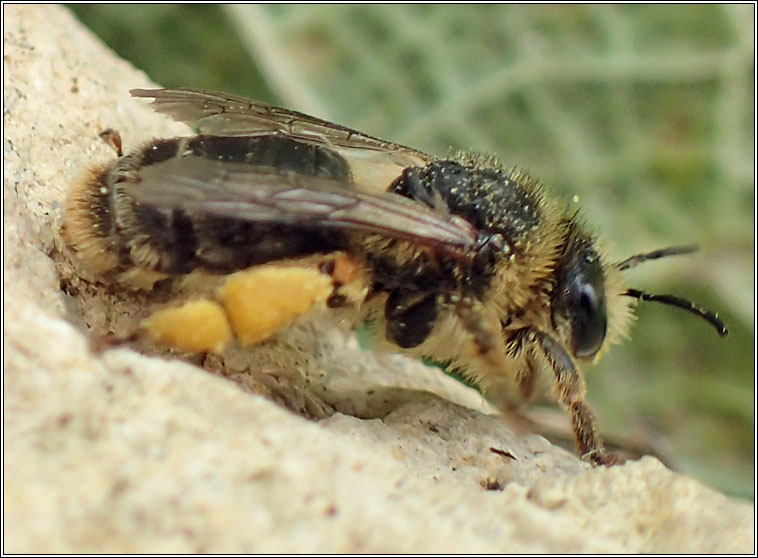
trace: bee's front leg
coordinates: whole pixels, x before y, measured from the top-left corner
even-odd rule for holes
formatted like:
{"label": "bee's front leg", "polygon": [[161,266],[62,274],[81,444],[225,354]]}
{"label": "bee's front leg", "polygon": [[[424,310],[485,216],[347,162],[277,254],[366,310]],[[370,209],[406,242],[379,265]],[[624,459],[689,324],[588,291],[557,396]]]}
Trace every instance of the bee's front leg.
{"label": "bee's front leg", "polygon": [[622,463],[623,459],[617,455],[606,452],[604,445],[597,432],[596,419],[592,410],[586,401],[586,387],[583,379],[573,360],[560,345],[548,335],[541,332],[535,332],[536,338],[554,372],[559,401],[566,407],[570,415],[571,425],[580,454],[595,465],[613,465]]}
{"label": "bee's front leg", "polygon": [[450,300],[454,306],[456,315],[465,329],[471,337],[469,348],[464,357],[477,363],[475,369],[481,387],[495,404],[502,409],[514,410],[518,408],[522,402],[518,396],[520,390],[517,381],[517,375],[511,363],[506,358],[498,326],[484,319],[485,313],[481,302],[472,299],[462,298]]}

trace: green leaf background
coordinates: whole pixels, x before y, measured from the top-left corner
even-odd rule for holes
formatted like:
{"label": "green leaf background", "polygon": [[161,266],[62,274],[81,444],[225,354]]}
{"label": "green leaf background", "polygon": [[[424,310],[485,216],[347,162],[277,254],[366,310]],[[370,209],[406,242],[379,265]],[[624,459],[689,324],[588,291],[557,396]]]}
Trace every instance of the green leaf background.
{"label": "green leaf background", "polygon": [[688,297],[718,311],[730,327],[730,336],[721,340],[704,321],[656,304],[640,304],[631,340],[617,347],[587,374],[591,399],[604,431],[648,440],[666,456],[672,466],[730,494],[754,499],[755,411],[755,59],[754,5],[700,5],[419,5],[228,5],[73,5],[72,11],[113,49],[164,86],[225,90],[303,111],[391,140],[443,156],[452,148],[489,152],[540,177],[550,190],[570,201],[577,195],[583,216],[608,243],[615,258],[674,244],[699,244],[702,250],[694,256],[653,262],[629,272],[629,282],[638,288]]}

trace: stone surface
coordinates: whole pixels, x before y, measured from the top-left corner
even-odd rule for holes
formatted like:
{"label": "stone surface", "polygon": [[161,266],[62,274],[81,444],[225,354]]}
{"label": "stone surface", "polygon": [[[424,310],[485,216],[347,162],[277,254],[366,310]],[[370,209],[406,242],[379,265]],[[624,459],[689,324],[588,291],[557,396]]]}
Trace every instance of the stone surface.
{"label": "stone surface", "polygon": [[[422,365],[399,357],[374,357],[337,331],[325,331],[312,343],[318,357],[294,364],[317,377],[308,389],[318,386],[325,393],[309,405],[304,391],[303,406],[313,416],[322,404],[325,418],[314,423],[256,393],[266,386],[262,376],[233,381],[184,362],[142,355],[126,347],[94,352],[86,326],[114,325],[115,312],[102,309],[123,303],[126,315],[139,304],[95,287],[66,295],[61,290],[61,276],[68,272],[58,231],[66,192],[89,165],[110,161],[114,154],[96,135],[106,127],[121,130],[127,149],[152,136],[181,133],[183,127],[152,113],[144,104],[129,98],[128,88],[152,86],[146,76],[118,59],[60,6],[5,5],[3,218],[4,402],[4,551],[11,553],[56,552],[489,552],[615,552],[754,552],[754,509],[670,471],[652,457],[611,469],[591,469],[572,455],[494,415],[477,394]],[[308,329],[292,334],[300,340],[314,337]]]}

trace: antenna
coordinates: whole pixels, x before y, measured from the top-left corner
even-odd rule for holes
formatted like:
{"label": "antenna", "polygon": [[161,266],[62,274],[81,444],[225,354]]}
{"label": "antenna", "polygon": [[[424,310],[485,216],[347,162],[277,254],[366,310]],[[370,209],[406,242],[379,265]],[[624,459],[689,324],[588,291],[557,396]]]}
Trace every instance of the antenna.
{"label": "antenna", "polygon": [[698,251],[698,246],[694,245],[687,245],[685,246],[675,246],[657,250],[647,253],[640,254],[632,256],[613,265],[622,271],[636,266],[643,262],[669,256],[688,254]]}
{"label": "antenna", "polygon": [[717,331],[720,336],[724,337],[728,334],[728,330],[722,320],[718,317],[716,313],[707,310],[686,299],[671,295],[659,295],[648,293],[635,289],[629,289],[622,294],[644,301],[656,302],[677,307],[696,315],[709,322]]}

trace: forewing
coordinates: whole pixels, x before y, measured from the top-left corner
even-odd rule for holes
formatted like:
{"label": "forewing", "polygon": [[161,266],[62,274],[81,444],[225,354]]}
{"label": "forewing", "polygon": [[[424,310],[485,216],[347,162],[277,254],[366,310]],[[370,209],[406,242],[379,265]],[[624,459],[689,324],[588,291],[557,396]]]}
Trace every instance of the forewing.
{"label": "forewing", "polygon": [[140,203],[160,209],[180,209],[190,212],[257,222],[265,222],[312,228],[339,229],[375,234],[388,238],[406,240],[455,256],[462,256],[476,241],[475,231],[468,223],[454,216],[444,215],[403,197],[389,193],[374,195],[347,189],[337,180],[279,172],[271,168],[192,157],[172,159],[140,169],[138,182],[125,184],[128,193]]}
{"label": "forewing", "polygon": [[423,166],[433,158],[428,154],[397,144],[385,141],[339,125],[294,111],[229,94],[187,89],[134,89],[129,92],[135,97],[154,99],[151,104],[154,110],[186,123],[204,134],[223,135],[256,135],[279,134],[301,141],[322,145],[335,150],[345,157],[351,165],[356,187],[365,191],[384,190],[406,167]]}

